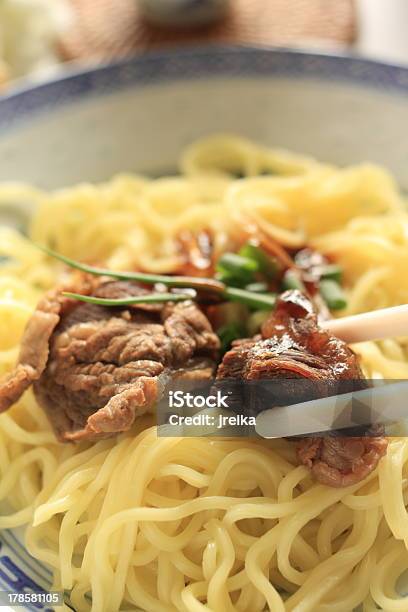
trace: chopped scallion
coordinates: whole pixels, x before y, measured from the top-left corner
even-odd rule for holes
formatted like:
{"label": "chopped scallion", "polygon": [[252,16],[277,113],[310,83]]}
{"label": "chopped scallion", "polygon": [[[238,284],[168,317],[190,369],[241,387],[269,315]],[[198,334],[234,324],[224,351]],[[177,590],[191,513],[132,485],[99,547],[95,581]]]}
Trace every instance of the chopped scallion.
{"label": "chopped scallion", "polygon": [[231,322],[221,327],[217,330],[217,334],[220,340],[221,344],[221,351],[224,353],[230,348],[233,341],[245,336],[245,331],[244,327],[240,324],[236,322]]}
{"label": "chopped scallion", "polygon": [[259,268],[258,263],[253,259],[234,253],[224,253],[218,261],[217,266],[220,270],[228,271],[232,272],[237,273],[243,270],[247,272],[256,272]]}
{"label": "chopped scallion", "polygon": [[257,294],[241,289],[229,287],[224,292],[225,297],[233,301],[237,301],[259,310],[269,310],[275,307],[276,297],[274,294],[263,295],[265,294]]}
{"label": "chopped scallion", "polygon": [[245,288],[245,290],[248,291],[256,293],[267,293],[268,291],[268,287],[267,283],[263,282],[256,282],[248,284]]}
{"label": "chopped scallion", "polygon": [[322,279],[334,280],[335,281],[339,283],[341,282],[342,274],[342,269],[339,265],[335,264],[329,264],[325,266],[322,269],[320,274]]}
{"label": "chopped scallion", "polygon": [[266,254],[265,251],[256,245],[249,242],[244,245],[240,248],[239,255],[247,258],[257,262],[258,266],[258,270],[261,272],[269,279],[275,278],[278,268],[276,260]]}
{"label": "chopped scallion", "polygon": [[233,286],[241,287],[253,281],[254,277],[254,273],[258,270],[258,263],[252,259],[233,253],[225,253],[219,259],[216,267],[218,274],[218,278],[228,285]]}
{"label": "chopped scallion", "polygon": [[216,279],[228,286],[237,287],[241,288],[253,281],[253,274],[241,270],[241,275],[226,271],[222,272],[218,272],[216,275]]}
{"label": "chopped scallion", "polygon": [[320,281],[319,287],[321,295],[325,301],[330,310],[340,310],[344,309],[347,305],[347,300],[345,295],[340,285],[334,281],[328,279],[324,279]]}
{"label": "chopped scallion", "polygon": [[[219,281],[212,279],[182,276],[173,276],[159,275],[135,272],[120,272],[102,268],[98,268],[75,261],[45,247],[39,247],[49,255],[63,262],[72,268],[98,276],[107,276],[112,278],[137,281],[152,285],[160,283],[170,287],[182,287],[191,289],[211,291],[224,299],[242,303],[256,309],[270,310],[275,306],[275,298],[273,294],[264,295],[233,287],[229,287]],[[169,294],[159,293],[116,300],[110,300],[73,293],[66,293],[67,296],[83,301],[105,305],[118,306],[139,303],[174,301],[180,301],[192,298],[190,294]]]}
{"label": "chopped scallion", "polygon": [[282,281],[282,288],[285,290],[294,290],[296,289],[300,291],[305,291],[305,287],[303,282],[300,277],[299,273],[294,270],[290,269],[285,272]]}

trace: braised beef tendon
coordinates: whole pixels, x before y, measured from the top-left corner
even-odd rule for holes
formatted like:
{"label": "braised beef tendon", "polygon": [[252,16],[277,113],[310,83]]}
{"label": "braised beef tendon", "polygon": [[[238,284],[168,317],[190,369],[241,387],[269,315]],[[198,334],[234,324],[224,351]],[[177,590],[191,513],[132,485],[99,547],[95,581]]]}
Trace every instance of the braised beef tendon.
{"label": "braised beef tendon", "polygon": [[[112,308],[94,304],[86,304],[64,297],[61,291],[53,291],[42,300],[27,326],[23,339],[18,363],[14,371],[0,386],[0,408],[5,411],[33,382],[36,398],[45,410],[59,439],[66,441],[105,437],[129,429],[137,416],[151,411],[173,374],[207,378],[212,376],[216,366],[215,357],[220,343],[205,316],[193,302],[149,304]],[[120,281],[98,282],[94,279],[83,283],[77,290],[92,296],[113,299],[150,293],[135,282]]]}
{"label": "braised beef tendon", "polygon": [[[319,397],[361,389],[367,386],[356,355],[345,343],[319,327],[312,301],[296,289],[284,293],[277,299],[276,308],[262,326],[261,335],[248,339],[236,341],[224,357],[217,374],[218,382],[231,391],[235,404],[245,405],[255,413],[275,405],[293,404]],[[372,471],[386,451],[387,441],[383,436],[344,437],[335,435],[312,438],[302,438],[297,442],[299,461],[308,466],[319,481],[330,486],[345,486],[360,481]],[[265,391],[259,381],[275,381],[276,385],[265,384]],[[251,393],[251,381],[258,381],[255,392]]]}

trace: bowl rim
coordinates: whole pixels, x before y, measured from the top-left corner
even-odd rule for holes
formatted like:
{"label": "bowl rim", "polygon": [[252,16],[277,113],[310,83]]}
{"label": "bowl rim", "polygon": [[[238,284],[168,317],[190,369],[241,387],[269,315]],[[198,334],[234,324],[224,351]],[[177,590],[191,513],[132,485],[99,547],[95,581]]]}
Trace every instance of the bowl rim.
{"label": "bowl rim", "polygon": [[0,134],[20,122],[42,112],[58,109],[80,99],[117,92],[127,88],[136,88],[179,81],[194,80],[219,76],[256,78],[299,77],[335,83],[345,83],[395,94],[408,94],[408,66],[368,59],[355,54],[322,51],[263,45],[234,45],[213,44],[209,45],[185,45],[181,47],[164,47],[112,61],[81,67],[71,65],[58,76],[37,83],[22,81],[14,89],[0,98]]}

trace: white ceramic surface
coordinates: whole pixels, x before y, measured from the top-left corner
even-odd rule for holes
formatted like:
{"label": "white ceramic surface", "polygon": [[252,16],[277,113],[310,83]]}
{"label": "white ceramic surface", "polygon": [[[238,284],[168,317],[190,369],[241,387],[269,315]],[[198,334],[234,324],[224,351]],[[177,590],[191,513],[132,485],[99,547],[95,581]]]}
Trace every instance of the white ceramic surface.
{"label": "white ceramic surface", "polygon": [[211,53],[198,51],[175,53],[173,62],[166,56],[157,55],[148,64],[142,59],[77,77],[49,86],[39,87],[31,93],[28,102],[36,108],[28,111],[25,96],[10,99],[6,114],[7,126],[1,124],[4,103],[0,102],[0,180],[27,180],[42,186],[53,187],[84,180],[99,180],[121,170],[157,172],[173,168],[178,154],[185,145],[200,136],[222,130],[241,134],[265,143],[314,155],[324,160],[344,164],[368,160],[384,164],[394,172],[403,186],[408,189],[408,141],[403,134],[408,121],[408,71],[401,70],[393,76],[391,68],[368,62],[262,50],[221,50]]}

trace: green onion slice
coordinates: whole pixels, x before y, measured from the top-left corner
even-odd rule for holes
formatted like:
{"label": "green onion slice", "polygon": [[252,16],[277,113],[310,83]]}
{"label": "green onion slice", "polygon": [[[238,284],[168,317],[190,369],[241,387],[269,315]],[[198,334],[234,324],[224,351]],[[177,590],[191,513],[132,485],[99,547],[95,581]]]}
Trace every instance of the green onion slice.
{"label": "green onion slice", "polygon": [[344,292],[339,284],[332,280],[326,280],[322,279],[319,285],[320,293],[330,310],[340,310],[344,309],[347,305],[347,300]]}
{"label": "green onion slice", "polygon": [[241,338],[245,336],[245,331],[244,327],[240,324],[236,322],[231,322],[231,323],[224,325],[217,330],[217,334],[220,340],[221,344],[221,351],[226,352],[230,347],[233,341]]}
{"label": "green onion slice", "polygon": [[270,294],[266,295],[262,294],[257,294],[238,288],[229,287],[225,290],[224,295],[232,301],[237,301],[259,310],[270,310],[274,308],[276,300],[275,294]]}
{"label": "green onion slice", "polygon": [[268,287],[267,283],[263,282],[256,282],[248,284],[245,288],[245,290],[248,291],[256,293],[267,293],[268,291]]}
{"label": "green onion slice", "polygon": [[329,264],[321,268],[320,275],[322,279],[333,280],[339,283],[341,282],[342,274],[342,269],[340,265],[334,264]]}
{"label": "green onion slice", "polygon": [[259,268],[258,263],[253,259],[234,253],[224,253],[218,261],[217,266],[220,270],[231,271],[237,273],[242,271],[249,272],[256,272]]}
{"label": "green onion slice", "polygon": [[[275,304],[275,294],[266,295],[258,294],[238,288],[228,287],[223,283],[213,279],[182,276],[172,276],[133,272],[121,272],[92,266],[78,262],[45,247],[40,248],[50,256],[55,258],[72,268],[95,275],[112,277],[117,279],[132,280],[149,284],[161,283],[165,286],[191,288],[197,290],[205,290],[214,292],[224,299],[243,303],[256,309],[272,309]],[[81,301],[109,306],[119,306],[140,303],[149,303],[171,301],[179,301],[191,299],[190,295],[185,294],[161,293],[112,300],[67,292],[64,295]]]}
{"label": "green onion slice", "polygon": [[106,276],[118,279],[127,280],[133,280],[148,284],[155,284],[159,283],[171,287],[188,287],[200,290],[212,291],[218,293],[222,293],[225,288],[224,284],[214,279],[182,276],[159,275],[139,272],[133,272],[129,271],[125,272],[115,271],[108,269],[96,267],[79,262],[56,252],[46,247],[37,244],[37,246],[50,256],[64,263],[70,267],[88,273],[99,276]]}
{"label": "green onion slice", "polygon": [[192,299],[190,295],[177,293],[154,293],[141,296],[135,296],[131,297],[114,299],[100,298],[99,297],[86,295],[69,292],[63,292],[64,296],[84,302],[94,304],[105,306],[123,306],[137,304],[171,302],[178,302]]}
{"label": "green onion slice", "polygon": [[296,289],[305,292],[305,285],[301,279],[299,273],[295,270],[291,269],[286,271],[283,277],[282,284],[282,288],[285,290],[294,290]]}
{"label": "green onion slice", "polygon": [[258,266],[258,270],[264,274],[269,279],[275,278],[278,270],[278,266],[276,261],[266,253],[263,249],[252,243],[249,242],[242,246],[238,254],[256,262]]}

